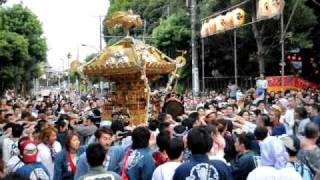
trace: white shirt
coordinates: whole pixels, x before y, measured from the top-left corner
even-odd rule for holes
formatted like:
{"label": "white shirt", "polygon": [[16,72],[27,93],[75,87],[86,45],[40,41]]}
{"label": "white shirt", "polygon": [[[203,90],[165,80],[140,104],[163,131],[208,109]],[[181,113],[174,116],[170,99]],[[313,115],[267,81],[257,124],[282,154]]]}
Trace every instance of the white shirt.
{"label": "white shirt", "polygon": [[[49,171],[50,179],[53,179],[54,171],[54,161],[52,159],[50,150],[48,146],[42,143],[37,146],[38,148],[38,158],[42,163],[48,170]],[[56,153],[60,152],[62,149],[62,148],[59,142],[56,141],[53,143],[53,147]]]}
{"label": "white shirt", "polygon": [[23,166],[24,164],[20,159],[18,156],[13,156],[10,160],[5,163],[7,163],[6,166],[7,173],[11,173],[16,172],[16,170]]}
{"label": "white shirt", "polygon": [[176,168],[182,164],[179,162],[167,162],[157,167],[154,172],[152,178],[152,180],[172,180],[175,172]]}
{"label": "white shirt", "polygon": [[267,89],[268,87],[268,81],[264,79],[262,79],[264,80],[260,79],[256,81],[256,84],[257,88]]}
{"label": "white shirt", "polygon": [[280,122],[284,124],[286,130],[286,134],[291,135],[293,135],[293,127],[295,122],[294,119],[294,109],[287,109],[285,114],[280,116]]}
{"label": "white shirt", "polygon": [[9,138],[5,138],[2,145],[3,153],[3,160],[4,162],[8,162],[10,158],[19,154],[18,144],[17,143],[18,139],[16,140]]}
{"label": "white shirt", "polygon": [[260,166],[255,169],[248,175],[247,180],[302,180],[302,178],[299,173],[294,170],[295,169],[289,168],[275,169],[274,167],[266,166]]}

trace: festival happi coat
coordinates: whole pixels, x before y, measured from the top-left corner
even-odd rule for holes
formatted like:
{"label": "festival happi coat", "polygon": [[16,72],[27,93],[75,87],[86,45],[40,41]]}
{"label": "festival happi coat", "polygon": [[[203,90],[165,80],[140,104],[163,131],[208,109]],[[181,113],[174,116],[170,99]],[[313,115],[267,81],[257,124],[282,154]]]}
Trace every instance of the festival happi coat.
{"label": "festival happi coat", "polygon": [[[87,76],[99,77],[113,84],[112,91],[106,98],[103,114],[103,119],[111,120],[113,114],[121,112],[128,115],[130,121],[131,121],[135,124],[141,124],[147,121],[151,113],[159,113],[161,106],[161,98],[157,101],[150,101],[153,96],[157,96],[156,91],[151,93],[150,83],[158,79],[165,74],[170,74],[169,81],[167,84],[166,91],[172,89],[171,85],[175,78],[177,78],[177,72],[185,63],[185,59],[183,55],[178,57],[174,60],[167,56],[158,49],[128,35],[118,42],[111,46],[107,47],[92,60],[82,67],[81,71]],[[110,28],[121,26],[128,29],[134,26],[142,25],[142,21],[139,16],[133,14],[131,10],[128,12],[117,12],[110,18],[106,21],[106,25]]]}

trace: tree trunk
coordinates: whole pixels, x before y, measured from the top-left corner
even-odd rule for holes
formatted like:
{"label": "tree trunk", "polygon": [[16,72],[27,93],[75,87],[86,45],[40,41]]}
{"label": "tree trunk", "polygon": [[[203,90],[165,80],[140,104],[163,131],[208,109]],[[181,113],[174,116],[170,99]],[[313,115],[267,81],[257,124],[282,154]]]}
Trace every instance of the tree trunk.
{"label": "tree trunk", "polygon": [[[252,26],[252,31],[253,31],[256,42],[257,48],[257,58],[259,65],[259,73],[265,73],[265,61],[264,56],[265,48],[263,45],[263,37],[264,25],[262,25],[261,29],[258,29],[258,25],[256,23],[253,23]],[[252,18],[253,22],[254,22],[257,20],[256,7],[256,3],[252,3],[252,14],[253,14]]]}

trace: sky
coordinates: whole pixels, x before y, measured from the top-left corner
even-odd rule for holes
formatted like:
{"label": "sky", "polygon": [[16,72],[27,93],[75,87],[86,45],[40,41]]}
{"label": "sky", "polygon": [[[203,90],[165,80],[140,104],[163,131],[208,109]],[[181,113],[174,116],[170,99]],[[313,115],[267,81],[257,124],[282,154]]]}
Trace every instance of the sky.
{"label": "sky", "polygon": [[[77,59],[78,53],[79,51],[79,58],[81,62],[89,54],[97,52],[100,46],[99,27],[99,15],[104,17],[107,12],[109,5],[109,0],[29,0],[7,0],[6,6],[10,6],[13,4],[21,3],[33,11],[38,17],[43,26],[44,35],[47,40],[48,49],[47,56],[47,60],[54,70],[59,70],[66,69],[68,66],[67,54],[70,52],[72,56],[72,60]],[[102,39],[103,47],[105,46],[104,42]]]}

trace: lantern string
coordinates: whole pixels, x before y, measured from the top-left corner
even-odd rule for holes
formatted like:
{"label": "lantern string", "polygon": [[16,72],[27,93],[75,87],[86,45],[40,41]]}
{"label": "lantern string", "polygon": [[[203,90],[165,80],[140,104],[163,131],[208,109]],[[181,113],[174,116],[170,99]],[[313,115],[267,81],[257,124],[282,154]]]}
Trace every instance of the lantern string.
{"label": "lantern string", "polygon": [[252,0],[248,0],[244,1],[233,6],[229,8],[218,12],[213,14],[214,15],[211,15],[202,19],[201,18],[201,22],[203,22],[213,17],[215,17],[219,15],[229,11],[236,8],[241,6],[251,1]]}
{"label": "lantern string", "polygon": [[290,24],[294,14],[297,8],[298,4],[300,1],[301,0],[296,0],[294,7],[290,15],[288,22],[284,31],[283,30],[282,39],[283,40],[286,33]]}

